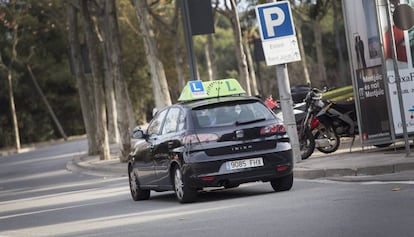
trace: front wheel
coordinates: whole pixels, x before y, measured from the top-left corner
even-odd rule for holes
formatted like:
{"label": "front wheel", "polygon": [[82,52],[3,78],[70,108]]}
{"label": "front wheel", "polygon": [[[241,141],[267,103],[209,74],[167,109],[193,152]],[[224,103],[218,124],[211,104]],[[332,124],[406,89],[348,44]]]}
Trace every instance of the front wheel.
{"label": "front wheel", "polygon": [[183,178],[183,176],[179,166],[177,165],[174,169],[173,173],[174,181],[174,190],[177,198],[180,203],[187,203],[194,202],[197,196],[197,189],[192,188],[188,186]]}
{"label": "front wheel", "polygon": [[293,172],[292,174],[276,179],[270,181],[272,188],[277,192],[283,191],[287,191],[291,189],[293,185]]}
{"label": "front wheel", "polygon": [[309,127],[306,127],[299,130],[299,132],[298,137],[300,146],[301,158],[304,160],[310,157],[312,154],[315,148],[315,142],[314,137]]}
{"label": "front wheel", "polygon": [[393,144],[391,143],[387,143],[383,144],[378,144],[373,146],[380,148],[384,148],[389,146]]}
{"label": "front wheel", "polygon": [[135,201],[144,200],[148,200],[150,196],[150,190],[148,189],[141,189],[139,181],[137,175],[134,171],[134,170],[131,166],[128,168],[129,178],[129,183],[131,195],[133,200]]}
{"label": "front wheel", "polygon": [[319,139],[328,139],[329,143],[329,145],[325,146],[320,146],[316,148],[320,151],[320,152],[328,154],[334,152],[339,148],[340,144],[340,138],[335,131],[331,126],[326,126],[322,125],[318,128],[318,132],[316,138]]}

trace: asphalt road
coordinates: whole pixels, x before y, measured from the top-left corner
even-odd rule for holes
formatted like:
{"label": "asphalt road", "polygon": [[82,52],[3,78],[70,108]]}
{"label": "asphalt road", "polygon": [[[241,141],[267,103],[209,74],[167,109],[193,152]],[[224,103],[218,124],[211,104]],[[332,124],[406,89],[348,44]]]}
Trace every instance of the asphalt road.
{"label": "asphalt road", "polygon": [[150,201],[135,202],[130,198],[127,177],[105,177],[88,175],[66,171],[66,163],[86,152],[86,141],[79,140],[37,149],[26,153],[0,157],[0,236],[170,236],[284,236],[376,236],[412,236],[414,215],[414,186],[412,182],[341,182],[326,180],[295,180],[293,189],[288,192],[274,193],[269,183],[255,183],[243,185],[234,189],[210,191],[201,193],[197,203],[183,205],[178,203],[172,192],[158,193],[152,192]]}

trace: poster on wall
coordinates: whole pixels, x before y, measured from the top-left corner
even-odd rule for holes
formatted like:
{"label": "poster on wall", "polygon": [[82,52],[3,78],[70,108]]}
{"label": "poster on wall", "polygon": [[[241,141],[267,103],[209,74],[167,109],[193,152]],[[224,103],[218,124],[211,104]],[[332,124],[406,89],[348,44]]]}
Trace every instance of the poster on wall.
{"label": "poster on wall", "polygon": [[359,106],[359,121],[361,140],[363,144],[373,144],[391,140],[390,113],[387,104],[387,93],[383,67],[381,41],[378,24],[375,0],[364,0],[360,1],[343,1],[344,7],[344,13],[346,21],[349,52],[351,60],[351,65],[353,72],[354,87],[357,91],[357,95],[355,101]]}
{"label": "poster on wall", "polygon": [[385,67],[386,67],[391,105],[392,115],[395,131],[395,135],[403,135],[403,127],[398,97],[395,72],[393,64],[391,41],[389,36],[392,28],[394,35],[396,58],[396,63],[398,67],[398,72],[400,76],[401,94],[402,94],[404,111],[408,134],[414,134],[414,116],[413,112],[414,104],[414,21],[414,0],[390,0],[390,15],[392,27],[390,27],[387,20],[387,0],[378,0],[379,26],[380,32],[383,38]]}
{"label": "poster on wall", "polygon": [[361,132],[361,139],[366,142],[374,140],[379,140],[390,139],[391,135],[390,123],[388,113],[385,95],[385,85],[383,75],[382,66],[380,65],[356,70],[356,74],[358,85],[358,96],[360,104],[361,114],[360,112]]}

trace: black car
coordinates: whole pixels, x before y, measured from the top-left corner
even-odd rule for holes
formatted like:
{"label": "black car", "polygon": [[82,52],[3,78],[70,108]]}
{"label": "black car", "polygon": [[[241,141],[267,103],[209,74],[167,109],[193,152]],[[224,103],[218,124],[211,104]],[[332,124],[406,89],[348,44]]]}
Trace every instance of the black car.
{"label": "black car", "polygon": [[220,187],[231,188],[247,182],[264,181],[269,181],[275,191],[285,191],[291,189],[293,182],[293,174],[292,151],[286,131],[281,121],[265,105],[261,100],[255,97],[236,95],[229,95],[184,101],[165,108],[157,112],[145,131],[140,129],[135,131],[133,137],[139,139],[132,152],[128,166],[130,188],[132,197],[135,201],[149,199],[151,190],[158,191],[165,191],[174,190],[177,198],[181,203],[193,202],[196,198],[198,191],[206,187]]}

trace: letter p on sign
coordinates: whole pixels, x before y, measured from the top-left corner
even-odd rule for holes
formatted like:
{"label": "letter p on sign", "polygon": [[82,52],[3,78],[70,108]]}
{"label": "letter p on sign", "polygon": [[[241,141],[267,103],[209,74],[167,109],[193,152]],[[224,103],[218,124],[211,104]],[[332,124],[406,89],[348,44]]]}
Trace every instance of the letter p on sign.
{"label": "letter p on sign", "polygon": [[260,30],[261,36],[263,41],[271,39],[275,39],[287,36],[294,36],[295,34],[291,13],[290,6],[288,1],[284,1],[282,2],[278,2],[260,5],[256,6],[256,14],[258,19]]}

